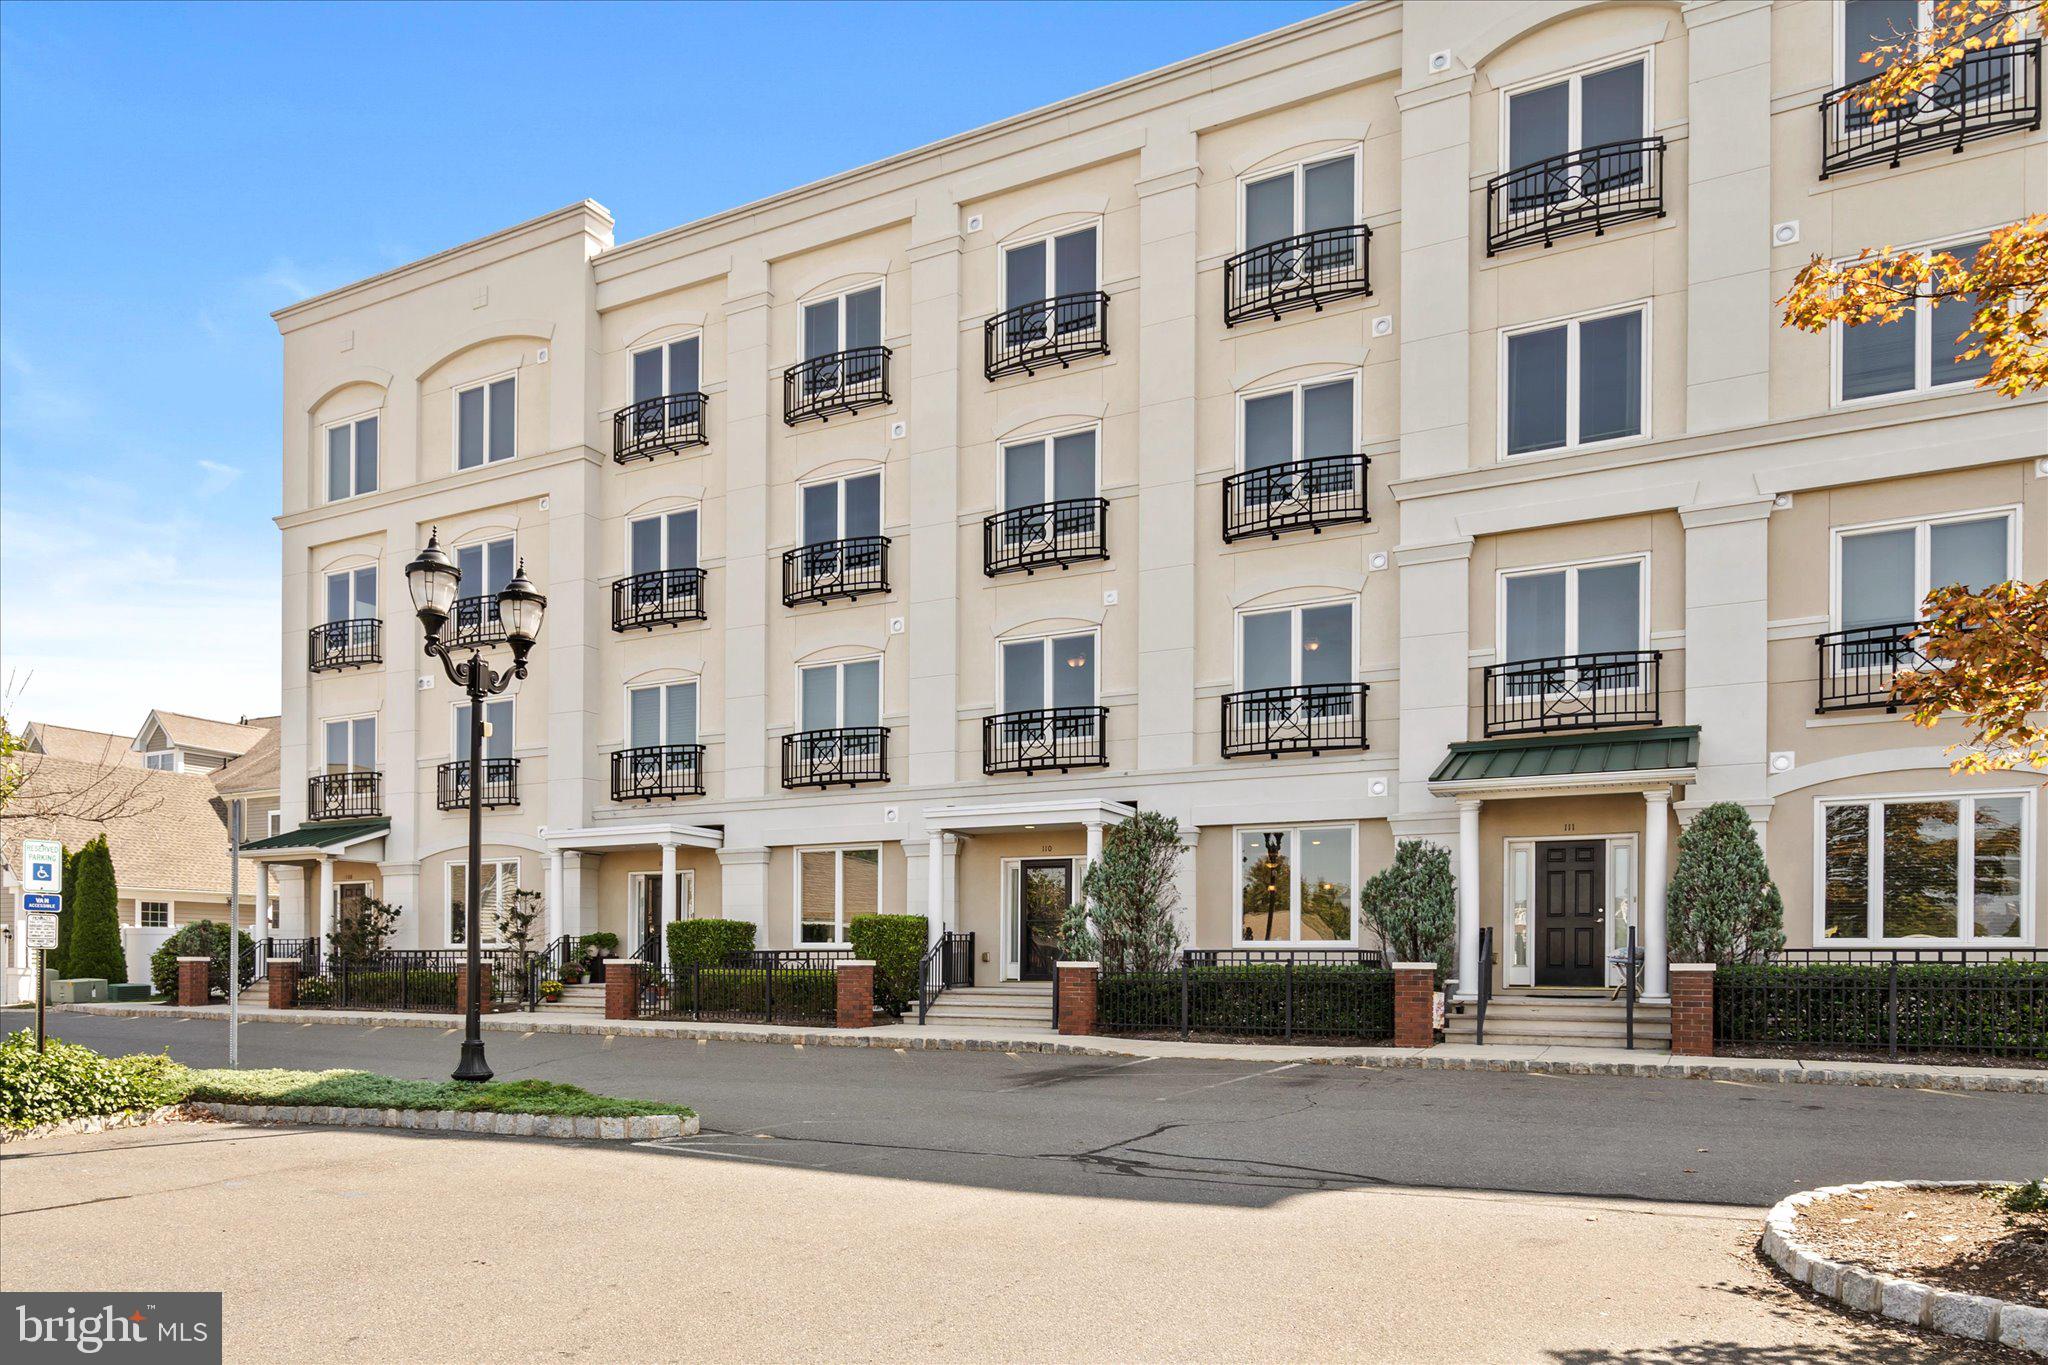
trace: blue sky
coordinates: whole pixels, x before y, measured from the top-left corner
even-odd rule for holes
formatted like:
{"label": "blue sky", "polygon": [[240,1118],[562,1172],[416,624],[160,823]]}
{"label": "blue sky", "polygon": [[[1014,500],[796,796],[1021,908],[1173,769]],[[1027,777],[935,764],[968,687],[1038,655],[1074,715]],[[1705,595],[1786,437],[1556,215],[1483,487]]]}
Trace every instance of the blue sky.
{"label": "blue sky", "polygon": [[[279,343],[270,310],[588,196],[612,210],[622,242],[1211,49],[1334,7],[1329,3],[554,5],[44,5],[15,0],[0,10],[0,678],[9,679],[10,717],[131,731],[151,706],[221,716],[274,712],[279,690]],[[915,73],[878,87],[873,70]]]}

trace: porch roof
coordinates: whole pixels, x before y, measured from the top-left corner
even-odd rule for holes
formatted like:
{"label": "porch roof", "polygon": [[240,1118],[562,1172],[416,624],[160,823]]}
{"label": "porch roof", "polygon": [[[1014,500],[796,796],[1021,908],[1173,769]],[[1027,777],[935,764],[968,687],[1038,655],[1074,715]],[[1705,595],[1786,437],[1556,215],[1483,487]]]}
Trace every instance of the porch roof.
{"label": "porch roof", "polygon": [[301,851],[312,852],[337,848],[386,833],[392,822],[387,816],[367,819],[314,822],[242,844],[242,851],[245,855],[253,853]]}
{"label": "porch roof", "polygon": [[1696,774],[1700,734],[1698,726],[1664,726],[1644,729],[1461,742],[1453,743],[1429,780],[1431,791],[1447,795],[1478,795],[1488,791],[1506,792],[1535,789],[1627,787],[1690,781]]}
{"label": "porch roof", "polygon": [[928,834],[1019,828],[1036,825],[1118,825],[1136,814],[1136,808],[1128,803],[1098,798],[1053,797],[995,802],[946,804],[926,808],[924,819]]}
{"label": "porch roof", "polygon": [[544,828],[540,833],[549,850],[591,851],[669,845],[716,850],[723,846],[724,834],[721,828],[670,821],[643,821],[576,828]]}

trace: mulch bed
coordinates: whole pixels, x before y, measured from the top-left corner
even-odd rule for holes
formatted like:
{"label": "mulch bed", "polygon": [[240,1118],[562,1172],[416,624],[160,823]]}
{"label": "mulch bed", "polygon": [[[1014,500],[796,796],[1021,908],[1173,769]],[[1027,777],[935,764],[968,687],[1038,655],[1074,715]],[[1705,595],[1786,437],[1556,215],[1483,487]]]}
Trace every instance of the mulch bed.
{"label": "mulch bed", "polygon": [[[1803,1046],[1716,1043],[1715,1056],[1826,1061],[1844,1061],[1890,1063],[1892,1059],[1885,1049],[1836,1048]],[[1896,1064],[1903,1066],[1948,1066],[2048,1070],[2048,1057],[2028,1056],[1998,1056],[1967,1052],[1928,1051],[1924,1052],[1901,1051]]]}
{"label": "mulch bed", "polygon": [[1831,1259],[1947,1289],[2048,1308],[2048,1216],[2021,1216],[2018,1226],[2008,1226],[2001,1204],[1972,1189],[1873,1189],[1821,1199],[1798,1211],[1798,1238],[1814,1251]]}

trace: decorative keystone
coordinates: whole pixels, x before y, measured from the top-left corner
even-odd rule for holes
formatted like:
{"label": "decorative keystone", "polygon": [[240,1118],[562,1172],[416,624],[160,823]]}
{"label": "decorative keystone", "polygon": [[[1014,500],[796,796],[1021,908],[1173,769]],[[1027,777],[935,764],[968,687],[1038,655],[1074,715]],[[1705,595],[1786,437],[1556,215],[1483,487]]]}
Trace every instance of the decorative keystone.
{"label": "decorative keystone", "polygon": [[1063,961],[1056,964],[1057,1032],[1063,1035],[1091,1035],[1097,1033],[1100,964],[1096,962],[1076,961]]}
{"label": "decorative keystone", "polygon": [[836,1027],[843,1029],[870,1027],[874,1021],[874,976],[876,964],[871,960],[842,960],[836,963]]}
{"label": "decorative keystone", "polygon": [[1432,962],[1394,963],[1394,1047],[1424,1049],[1433,1047],[1435,1034],[1434,1017],[1434,1001],[1436,964]]}

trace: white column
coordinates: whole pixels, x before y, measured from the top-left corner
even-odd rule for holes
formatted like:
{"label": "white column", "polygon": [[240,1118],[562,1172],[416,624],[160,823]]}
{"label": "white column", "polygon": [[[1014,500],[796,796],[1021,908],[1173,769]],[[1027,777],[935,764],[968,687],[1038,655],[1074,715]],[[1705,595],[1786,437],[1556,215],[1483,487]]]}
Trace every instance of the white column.
{"label": "white column", "polygon": [[1087,867],[1091,868],[1101,859],[1104,834],[1104,824],[1099,820],[1086,822],[1086,859]]}
{"label": "white column", "polygon": [[1644,956],[1644,996],[1650,1000],[1668,999],[1666,902],[1667,880],[1667,848],[1671,792],[1667,787],[1644,792],[1646,811],[1641,865],[1642,887],[1641,897],[1642,949]]}
{"label": "white column", "polygon": [[323,857],[320,861],[318,884],[319,899],[317,915],[314,919],[321,950],[325,952],[329,934],[333,927],[332,919],[334,906],[334,867],[332,858]]}
{"label": "white column", "polygon": [[564,881],[563,854],[558,850],[545,855],[546,894],[544,938],[548,944],[568,932],[564,924]]}
{"label": "white column", "polygon": [[1457,998],[1464,1000],[1476,999],[1480,972],[1487,969],[1479,960],[1480,900],[1480,799],[1467,798],[1459,800],[1457,963]]}
{"label": "white column", "polygon": [[926,905],[928,944],[935,943],[945,927],[944,869],[944,832],[935,830],[929,834],[927,858],[927,898]]}
{"label": "white column", "polygon": [[[661,879],[660,883],[661,911],[659,921],[662,926],[661,932],[665,935],[665,925],[679,916],[679,898],[676,893],[676,875],[677,847],[674,842],[665,840],[661,844]],[[655,950],[665,952],[666,943],[655,945]]]}

